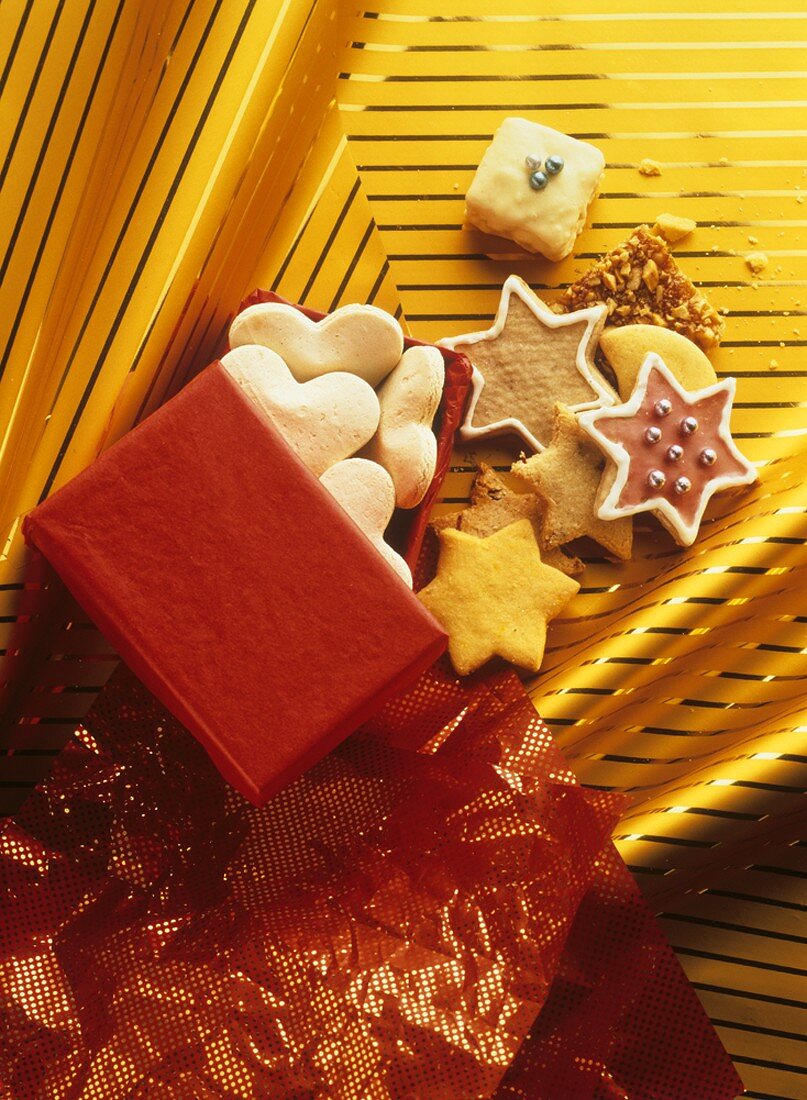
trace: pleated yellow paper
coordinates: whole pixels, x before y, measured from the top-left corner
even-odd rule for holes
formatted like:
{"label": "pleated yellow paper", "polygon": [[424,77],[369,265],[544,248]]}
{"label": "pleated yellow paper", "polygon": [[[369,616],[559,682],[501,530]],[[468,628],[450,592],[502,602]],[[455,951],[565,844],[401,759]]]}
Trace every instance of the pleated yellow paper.
{"label": "pleated yellow paper", "polygon": [[[807,1097],[803,982],[803,793],[807,771],[804,676],[807,344],[807,166],[804,69],[807,17],[802,0],[726,2],[600,0],[494,5],[457,0],[437,16],[425,0],[388,0],[364,13],[336,1],[216,0],[159,4],[7,1],[0,10],[5,111],[0,306],[0,503],[4,548],[0,571],[0,603],[9,712],[0,809],[11,810],[77,722],[111,667],[112,657],[86,623],[47,620],[48,594],[28,587],[19,517],[169,395],[213,356],[239,297],[259,283],[320,308],[363,299],[404,314],[414,335],[431,338],[484,328],[494,313],[501,280],[515,269],[549,298],[637,224],[668,210],[696,218],[698,231],[675,250],[682,267],[727,314],[726,340],[713,359],[718,373],[739,378],[734,433],[762,475],[759,491],[720,503],[696,546],[682,553],[643,528],[632,564],[589,560],[581,593],[551,633],[547,664],[530,690],[584,782],[632,794],[618,837],[622,852],[664,914],[668,933],[754,1096]],[[493,130],[507,114],[523,114],[595,142],[608,159],[606,181],[574,256],[561,264],[484,255],[480,236],[462,227],[463,194]],[[458,453],[444,493],[450,503],[466,498],[476,457],[508,466],[510,453]],[[762,276],[752,276],[743,257],[761,249],[771,260]],[[645,156],[661,163],[662,175],[645,179],[636,168]]]}

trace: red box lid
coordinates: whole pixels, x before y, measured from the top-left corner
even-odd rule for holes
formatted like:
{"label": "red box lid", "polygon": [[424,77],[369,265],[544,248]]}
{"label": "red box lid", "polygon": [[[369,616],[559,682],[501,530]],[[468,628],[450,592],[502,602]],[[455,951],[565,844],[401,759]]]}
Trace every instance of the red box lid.
{"label": "red box lid", "polygon": [[366,720],[392,696],[407,688],[446,647],[444,632],[218,362],[25,518],[25,537],[44,553],[71,591],[137,676],[201,742],[225,778],[251,801],[259,805]]}

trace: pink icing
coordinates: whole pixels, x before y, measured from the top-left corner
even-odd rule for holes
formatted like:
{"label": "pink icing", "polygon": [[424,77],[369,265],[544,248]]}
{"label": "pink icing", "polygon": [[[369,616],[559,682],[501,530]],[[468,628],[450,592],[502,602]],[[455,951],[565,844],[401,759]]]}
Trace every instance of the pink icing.
{"label": "pink icing", "polygon": [[[666,381],[662,371],[653,368],[649,373],[644,400],[635,414],[628,417],[604,414],[598,417],[596,426],[599,433],[625,449],[629,456],[627,479],[616,503],[617,507],[633,506],[663,497],[676,509],[688,526],[695,520],[701,498],[712,481],[725,476],[743,476],[748,472],[727,446],[721,426],[726,405],[731,396],[724,390],[695,401],[683,399]],[[654,489],[648,480],[653,470],[661,471],[666,479],[663,486]],[[692,416],[697,422],[697,429],[689,435],[681,429],[681,421]],[[648,442],[644,434],[649,427],[660,428],[661,438],[655,443]],[[692,488],[682,493],[675,489],[676,480],[682,477],[689,479]],[[682,448],[682,456],[675,462],[666,453],[672,444]],[[704,449],[711,449],[716,457],[710,466],[700,460]],[[666,416],[656,412],[656,403],[667,400],[671,410]]]}

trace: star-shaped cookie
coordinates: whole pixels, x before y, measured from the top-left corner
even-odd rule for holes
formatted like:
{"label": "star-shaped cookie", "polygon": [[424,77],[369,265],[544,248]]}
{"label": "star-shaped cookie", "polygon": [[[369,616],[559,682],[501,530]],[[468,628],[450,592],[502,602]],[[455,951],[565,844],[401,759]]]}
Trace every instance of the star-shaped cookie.
{"label": "star-shaped cookie", "polygon": [[726,488],[748,485],[757,480],[757,473],[736,447],[729,430],[730,412],[736,384],[733,377],[696,391],[685,391],[658,355],[650,352],[643,363],[630,401],[612,408],[583,412],[578,422],[597,443],[616,468],[611,481],[608,468],[601,484],[598,515],[605,520],[652,511],[681,545],[690,545],[695,539],[708,501],[714,493]]}
{"label": "star-shaped cookie", "polygon": [[629,517],[607,520],[599,518],[596,509],[596,499],[605,463],[602,453],[578,424],[575,416],[564,404],[556,403],[554,430],[550,446],[541,453],[513,465],[512,472],[527,484],[545,505],[541,531],[542,544],[553,548],[583,535],[592,538],[616,557],[625,560],[631,556],[633,520]]}
{"label": "star-shaped cookie", "polygon": [[475,536],[484,538],[521,519],[529,519],[538,541],[543,562],[571,576],[581,573],[584,567],[579,558],[567,554],[558,548],[558,542],[551,547],[546,545],[542,539],[544,505],[534,492],[516,492],[509,488],[490,466],[482,462],[471,489],[470,507],[434,518],[430,525],[436,531],[452,528]]}
{"label": "star-shaped cookie", "polygon": [[500,656],[514,664],[534,672],[539,670],[544,654],[547,622],[559,613],[580,587],[577,582],[543,563],[530,520],[522,519],[485,538],[477,538],[464,532],[450,529],[440,532],[441,549],[436,578],[417,595],[449,633],[449,654],[458,675],[468,675],[495,656]]}
{"label": "star-shaped cookie", "polygon": [[444,346],[466,355],[474,366],[469,408],[459,433],[465,442],[507,433],[517,433],[533,451],[541,451],[551,438],[554,401],[559,400],[576,411],[614,403],[617,396],[594,363],[594,351],[607,314],[602,304],[567,314],[554,314],[518,276],[511,275],[504,283],[495,321],[491,329],[439,341]]}

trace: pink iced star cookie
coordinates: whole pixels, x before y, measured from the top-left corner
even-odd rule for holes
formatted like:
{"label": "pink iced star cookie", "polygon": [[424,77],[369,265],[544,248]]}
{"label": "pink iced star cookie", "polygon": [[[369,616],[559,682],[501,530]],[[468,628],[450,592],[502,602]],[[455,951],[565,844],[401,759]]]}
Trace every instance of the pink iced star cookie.
{"label": "pink iced star cookie", "polygon": [[733,377],[696,391],[685,391],[658,355],[650,352],[641,366],[633,392],[625,404],[583,412],[578,421],[612,462],[601,481],[597,514],[602,519],[614,519],[646,511],[654,512],[680,545],[690,545],[696,537],[707,504],[714,493],[727,488],[752,484],[758,474],[737,448],[731,436],[729,422],[736,381]]}

